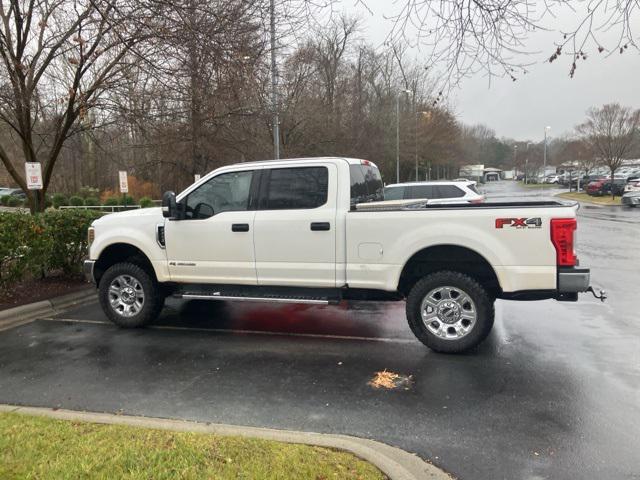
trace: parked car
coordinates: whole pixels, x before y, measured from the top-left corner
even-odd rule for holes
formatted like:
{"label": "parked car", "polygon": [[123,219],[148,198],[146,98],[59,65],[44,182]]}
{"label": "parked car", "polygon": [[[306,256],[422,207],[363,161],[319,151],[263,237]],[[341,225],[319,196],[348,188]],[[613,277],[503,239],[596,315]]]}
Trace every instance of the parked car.
{"label": "parked car", "polygon": [[605,177],[589,181],[585,190],[588,195],[593,196],[599,196],[603,195],[603,188],[606,181]]}
{"label": "parked car", "polygon": [[636,179],[634,179],[627,182],[624,188],[624,193],[640,191],[640,178]]}
{"label": "parked car", "polygon": [[630,207],[634,207],[640,204],[640,188],[636,191],[629,191],[624,194],[621,199],[622,204]]}
{"label": "parked car", "polygon": [[476,187],[476,182],[468,180],[461,181],[447,181],[417,182],[389,185],[384,188],[384,200],[391,200],[425,199],[429,200],[429,204],[474,203],[484,203],[485,197],[479,193]]}
{"label": "parked car", "polygon": [[606,195],[610,195],[612,194],[616,196],[622,196],[624,192],[625,187],[627,183],[625,178],[614,177],[613,181],[607,179],[604,183],[602,187],[602,194]]}
{"label": "parked car", "polygon": [[561,177],[558,175],[549,175],[544,178],[543,183],[550,184],[559,184],[561,180]]}
{"label": "parked car", "polygon": [[[97,284],[100,304],[107,317],[121,327],[139,327],[157,318],[168,296],[187,299],[285,302],[315,304],[337,303],[344,299],[406,301],[407,319],[413,333],[427,346],[440,352],[463,352],[485,340],[494,322],[494,299],[576,301],[579,292],[589,291],[590,271],[578,263],[575,251],[576,205],[558,201],[504,202],[497,204],[462,204],[405,208],[400,201],[384,202],[382,180],[376,165],[365,160],[341,158],[315,158],[254,162],[226,166],[213,171],[178,195],[172,192],[164,193],[162,207],[110,214],[94,221],[88,231],[89,259],[83,263],[85,275]],[[375,208],[387,204],[387,209]]]}
{"label": "parked car", "polygon": [[18,198],[23,201],[26,197],[26,193],[19,188],[0,188],[0,197],[7,196],[13,196]]}

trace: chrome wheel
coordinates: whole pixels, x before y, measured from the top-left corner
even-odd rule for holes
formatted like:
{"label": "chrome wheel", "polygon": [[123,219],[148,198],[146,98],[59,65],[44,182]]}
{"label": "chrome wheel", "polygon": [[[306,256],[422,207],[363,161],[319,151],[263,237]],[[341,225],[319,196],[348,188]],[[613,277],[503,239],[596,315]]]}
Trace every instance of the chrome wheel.
{"label": "chrome wheel", "polygon": [[119,315],[125,317],[132,317],[139,313],[143,307],[145,299],[144,291],[141,283],[134,277],[130,275],[120,275],[113,280],[109,286],[108,295],[109,303],[112,309]]}
{"label": "chrome wheel", "polygon": [[475,326],[477,319],[477,312],[475,304],[469,295],[460,288],[449,286],[442,286],[431,290],[424,298],[421,303],[421,315],[423,323],[429,331],[438,337],[447,340],[457,340],[467,335]]}

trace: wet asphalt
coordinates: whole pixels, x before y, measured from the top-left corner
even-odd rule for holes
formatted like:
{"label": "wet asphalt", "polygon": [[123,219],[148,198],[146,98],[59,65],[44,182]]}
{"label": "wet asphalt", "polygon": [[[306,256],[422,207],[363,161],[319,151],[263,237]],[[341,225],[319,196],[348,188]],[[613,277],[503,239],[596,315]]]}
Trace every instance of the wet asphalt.
{"label": "wet asphalt", "polygon": [[[487,341],[467,355],[440,355],[429,351],[414,339],[405,321],[403,303],[360,303],[323,307],[314,306],[170,301],[156,325],[142,330],[121,330],[108,323],[96,304],[69,311],[54,319],[44,319],[0,333],[0,403],[5,403],[176,418],[221,423],[347,434],[379,440],[415,453],[462,479],[640,479],[640,329],[638,291],[640,284],[640,211],[583,206],[579,212],[578,251],[581,264],[592,268],[592,285],[608,289],[609,300],[604,304],[584,294],[578,303],[498,301],[495,328]],[[410,389],[376,390],[367,384],[376,371],[386,370],[413,377]],[[484,187],[489,198],[519,198],[537,196],[538,192],[522,191],[508,181]]]}

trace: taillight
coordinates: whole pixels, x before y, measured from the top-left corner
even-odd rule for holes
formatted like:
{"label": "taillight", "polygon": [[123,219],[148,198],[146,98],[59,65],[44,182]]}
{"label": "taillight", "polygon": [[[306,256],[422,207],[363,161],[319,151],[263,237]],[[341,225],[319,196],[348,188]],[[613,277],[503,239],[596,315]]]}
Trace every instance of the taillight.
{"label": "taillight", "polygon": [[470,203],[475,204],[479,204],[484,202],[485,200],[483,196],[480,197],[475,199],[470,200]]}
{"label": "taillight", "polygon": [[551,219],[551,240],[556,250],[557,266],[575,266],[577,259],[574,250],[574,233],[577,227],[577,222],[575,218],[565,218],[559,219]]}

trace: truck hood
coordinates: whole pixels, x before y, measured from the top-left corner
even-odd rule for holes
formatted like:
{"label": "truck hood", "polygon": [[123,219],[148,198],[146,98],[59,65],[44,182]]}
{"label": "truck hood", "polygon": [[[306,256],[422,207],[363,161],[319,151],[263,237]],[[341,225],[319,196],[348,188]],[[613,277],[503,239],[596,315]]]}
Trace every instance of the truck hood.
{"label": "truck hood", "polygon": [[92,225],[101,225],[113,223],[117,223],[122,221],[131,222],[137,219],[149,219],[149,217],[157,217],[158,221],[162,221],[163,219],[162,211],[161,207],[156,207],[152,208],[145,208],[113,213],[104,216],[94,221]]}

